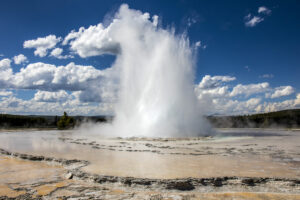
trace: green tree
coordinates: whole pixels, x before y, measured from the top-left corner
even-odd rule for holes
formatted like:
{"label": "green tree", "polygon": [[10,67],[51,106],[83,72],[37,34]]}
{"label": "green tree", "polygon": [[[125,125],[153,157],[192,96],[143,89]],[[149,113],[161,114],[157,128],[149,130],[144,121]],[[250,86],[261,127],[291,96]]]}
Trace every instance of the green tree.
{"label": "green tree", "polygon": [[74,118],[68,116],[66,112],[64,112],[64,114],[57,123],[58,129],[66,129],[74,127],[75,123],[75,122]]}

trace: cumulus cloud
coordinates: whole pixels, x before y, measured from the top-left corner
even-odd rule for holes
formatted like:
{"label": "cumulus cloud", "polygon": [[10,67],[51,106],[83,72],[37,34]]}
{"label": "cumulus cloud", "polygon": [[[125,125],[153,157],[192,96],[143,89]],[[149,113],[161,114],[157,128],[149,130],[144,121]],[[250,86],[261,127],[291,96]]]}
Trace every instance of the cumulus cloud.
{"label": "cumulus cloud", "polygon": [[215,76],[205,75],[202,79],[198,86],[201,89],[214,88],[220,86],[222,83],[227,82],[233,81],[237,79],[235,77],[227,76]]}
{"label": "cumulus cloud", "polygon": [[2,71],[6,71],[11,70],[10,66],[11,64],[11,60],[7,58],[0,60],[0,70]]}
{"label": "cumulus cloud", "polygon": [[283,86],[275,88],[275,90],[271,96],[269,97],[273,98],[277,98],[279,97],[291,95],[293,92],[294,94],[294,90],[292,86]]}
{"label": "cumulus cloud", "polygon": [[230,96],[234,96],[241,95],[249,96],[253,94],[262,93],[267,91],[271,88],[269,88],[269,83],[265,82],[256,84],[251,84],[245,85],[239,84],[235,86],[230,94]]}
{"label": "cumulus cloud", "polygon": [[66,45],[70,42],[69,41],[79,37],[85,29],[84,27],[80,27],[78,32],[77,32],[74,30],[71,31],[64,39],[62,43],[62,45]]}
{"label": "cumulus cloud", "polygon": [[22,54],[20,54],[13,57],[13,59],[15,64],[20,64],[28,62],[28,61],[27,57]]}
{"label": "cumulus cloud", "polygon": [[120,47],[119,43],[118,43],[112,39],[109,32],[111,31],[111,24],[110,26],[106,28],[100,23],[101,24],[99,24],[95,26],[90,26],[90,27],[86,29],[83,27],[80,28],[78,32],[72,32],[68,35],[66,37],[64,40],[65,43],[70,40],[73,39],[70,44],[71,44],[71,49],[75,52],[81,57],[85,58],[86,57],[95,56],[105,54],[117,54],[121,51]]}
{"label": "cumulus cloud", "polygon": [[202,89],[196,88],[196,90],[195,91],[198,98],[199,99],[208,98],[206,97],[213,98],[224,98],[228,97],[229,93],[229,88],[228,86],[224,86],[222,87],[218,87],[210,89]]}
{"label": "cumulus cloud", "polygon": [[74,95],[70,95],[66,101],[37,101],[33,98],[28,100],[25,100],[12,96],[3,97],[0,103],[0,112],[3,113],[29,114],[56,115],[61,115],[65,111],[71,115],[98,115],[99,113],[109,115],[113,115],[113,105],[110,103],[83,103],[78,100]]}
{"label": "cumulus cloud", "polygon": [[253,98],[243,101],[234,101],[234,104],[230,103],[229,106],[230,104],[232,111],[230,111],[234,114],[245,114],[252,113],[256,111],[257,107],[261,101],[261,98]]}
{"label": "cumulus cloud", "polygon": [[295,102],[295,107],[300,107],[300,93],[297,94],[294,104]]}
{"label": "cumulus cloud", "polygon": [[63,102],[67,101],[70,97],[70,96],[66,91],[62,90],[61,90],[57,92],[41,91],[37,91],[34,96],[34,100],[36,101],[45,102]]}
{"label": "cumulus cloud", "polygon": [[0,96],[9,96],[13,95],[13,92],[12,91],[4,90],[0,90]]}
{"label": "cumulus cloud", "polygon": [[62,55],[63,49],[61,48],[56,48],[52,50],[50,54],[50,56],[60,59],[74,58],[73,57],[72,55]]}
{"label": "cumulus cloud", "polygon": [[57,37],[54,35],[50,35],[45,37],[40,37],[36,39],[32,40],[28,40],[24,42],[23,47],[26,48],[32,48],[37,49],[34,51],[34,55],[42,57],[45,57],[47,54],[49,49],[51,49],[55,47],[57,43],[61,41],[61,37]]}
{"label": "cumulus cloud", "polygon": [[11,60],[6,58],[1,60],[0,61],[0,88],[4,88],[6,89],[9,84],[10,86],[10,82],[9,81],[13,73],[11,66]]}
{"label": "cumulus cloud", "polygon": [[300,108],[300,92],[296,97],[295,99],[285,100],[286,101],[272,102],[265,102],[262,104],[261,105],[261,112],[273,112],[275,111],[289,109]]}
{"label": "cumulus cloud", "polygon": [[[268,83],[250,84],[246,85],[240,84],[233,86],[228,85],[229,82],[236,80],[236,77],[226,76],[213,76],[206,75],[202,79],[198,85],[195,85],[195,92],[204,111],[208,114],[235,114],[252,113],[256,111],[262,100],[262,97],[257,97],[247,98],[251,95],[257,95],[266,91],[271,90]],[[238,99],[234,98],[238,96]]]}
{"label": "cumulus cloud", "polygon": [[152,18],[152,22],[155,27],[158,25],[158,21],[159,17],[156,15],[155,14]]}
{"label": "cumulus cloud", "polygon": [[63,51],[64,50],[60,48],[56,48],[52,50],[50,55],[54,57],[58,57],[61,56],[61,55]]}
{"label": "cumulus cloud", "polygon": [[61,90],[74,91],[80,91],[79,100],[86,102],[97,102],[101,101],[110,102],[115,101],[117,90],[118,92],[118,78],[116,70],[110,68],[102,70],[98,70],[92,66],[77,65],[72,62],[65,66],[57,66],[40,62],[30,64],[23,68],[21,68],[19,72],[13,73],[11,68],[9,59],[4,59],[0,61],[0,88],[7,89],[7,88],[16,89],[25,89],[49,91],[57,91]]}
{"label": "cumulus cloud", "polygon": [[[75,65],[73,62],[65,66],[59,66],[43,63],[36,63],[30,64],[23,68],[21,68],[19,72],[13,73],[10,65],[11,61],[7,59],[0,60],[0,87],[5,89],[0,91],[0,112],[5,113],[32,114],[49,114],[58,115],[66,111],[70,114],[92,115],[103,114],[112,115],[114,102],[117,95],[118,87],[117,81],[115,78],[115,73],[112,69],[98,70],[91,66]],[[6,90],[7,88],[14,89],[23,89],[38,90],[32,99],[28,100],[21,99],[14,96],[12,91]],[[67,91],[71,91],[70,95]]]}
{"label": "cumulus cloud", "polygon": [[[284,86],[273,88],[266,82],[254,84],[245,84],[247,85],[239,84],[232,86],[228,84],[231,81],[236,79],[234,77],[224,76],[211,76],[207,75],[202,78],[199,84],[195,85],[195,93],[198,98],[200,103],[203,110],[206,114],[220,114],[224,115],[247,114],[251,113],[264,112],[277,111],[279,110],[296,108],[300,107],[300,92],[295,99],[291,99],[283,101],[273,102],[269,102],[267,98],[277,98],[283,96],[291,95],[294,91],[294,88],[291,86]],[[249,100],[249,95],[251,97]]]}
{"label": "cumulus cloud", "polygon": [[91,66],[74,65],[74,63],[70,63],[65,66],[57,66],[49,64],[39,62],[37,63],[30,64],[25,68],[21,68],[20,72],[18,72],[12,77],[13,83],[16,88],[29,89],[59,90],[61,89],[72,90],[79,90],[87,87],[90,81],[100,78],[103,73],[102,71],[98,70]]}
{"label": "cumulus cloud", "polygon": [[214,104],[210,107],[213,108],[212,112],[206,113],[209,114],[215,114],[230,115],[243,114],[247,114],[256,112],[257,107],[259,106],[261,102],[261,98],[253,98],[246,100],[234,100],[230,98],[216,98],[211,101],[211,103]]}
{"label": "cumulus cloud", "polygon": [[[118,12],[115,17],[110,24],[106,28],[101,22],[97,25],[90,26],[87,28],[81,27],[77,32],[73,30],[64,38],[63,44],[70,44],[70,49],[76,53],[83,58],[105,54],[110,54],[115,55],[120,54],[122,49],[120,44],[129,44],[133,45],[138,43],[135,42],[146,38],[142,38],[147,34],[140,35],[144,33],[152,29],[152,31],[157,28],[158,16],[154,15],[151,21],[149,13],[142,13],[136,10],[130,10],[126,4],[122,4]],[[126,41],[129,35],[136,40],[134,41]],[[149,38],[153,42],[156,38]],[[133,28],[124,28],[129,26]]]}

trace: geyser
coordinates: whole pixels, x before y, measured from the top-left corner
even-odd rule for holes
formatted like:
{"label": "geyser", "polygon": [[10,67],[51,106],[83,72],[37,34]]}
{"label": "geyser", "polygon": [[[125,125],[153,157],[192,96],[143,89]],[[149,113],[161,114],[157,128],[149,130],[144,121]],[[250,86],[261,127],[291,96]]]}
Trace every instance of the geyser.
{"label": "geyser", "polygon": [[85,51],[83,40],[90,40],[87,35],[93,31],[98,31],[96,42],[85,47],[92,49],[97,55],[107,53],[116,55],[116,60],[111,69],[118,78],[119,81],[118,98],[115,108],[115,118],[111,125],[101,125],[97,126],[97,132],[105,133],[109,135],[127,137],[132,136],[152,136],[156,137],[185,136],[196,136],[202,134],[207,134],[208,129],[208,125],[201,115],[201,110],[194,91],[194,79],[195,63],[194,54],[195,48],[189,44],[189,40],[184,34],[180,35],[176,35],[173,29],[169,30],[158,26],[158,17],[153,15],[152,19],[148,13],[143,13],[137,10],[129,9],[127,5],[122,5],[112,21],[105,29],[102,24],[78,31],[79,36],[71,43],[71,47],[74,51],[80,49],[79,54],[84,57]]}

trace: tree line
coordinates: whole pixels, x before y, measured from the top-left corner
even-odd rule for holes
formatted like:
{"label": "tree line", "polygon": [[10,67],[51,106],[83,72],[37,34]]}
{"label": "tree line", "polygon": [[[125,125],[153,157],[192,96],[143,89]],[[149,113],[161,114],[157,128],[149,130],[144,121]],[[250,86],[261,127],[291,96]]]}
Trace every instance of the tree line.
{"label": "tree line", "polygon": [[25,115],[18,115],[4,114],[0,114],[0,128],[4,129],[23,128],[50,128],[67,129],[74,128],[75,126],[79,126],[82,123],[86,121],[90,121],[96,123],[104,123],[110,121],[111,121],[111,117],[107,116],[69,116],[66,112],[61,116],[47,116]]}
{"label": "tree line", "polygon": [[[300,128],[300,109],[294,109],[292,110],[284,110],[282,111],[265,113],[249,115],[225,116],[207,116],[208,121],[212,124],[213,127],[220,128],[261,128],[282,127],[291,128],[295,127]],[[24,115],[20,115],[0,114],[0,128],[48,128],[69,129],[79,125],[84,122],[88,121],[96,123],[104,123],[111,122],[113,118],[112,116],[69,116],[66,112],[61,116],[44,116]]]}
{"label": "tree line", "polygon": [[209,121],[214,127],[221,128],[270,128],[274,127],[293,128],[299,128],[300,126],[300,109],[293,109],[291,110],[285,110],[274,112],[265,113],[249,115],[227,116],[209,116],[207,117]]}

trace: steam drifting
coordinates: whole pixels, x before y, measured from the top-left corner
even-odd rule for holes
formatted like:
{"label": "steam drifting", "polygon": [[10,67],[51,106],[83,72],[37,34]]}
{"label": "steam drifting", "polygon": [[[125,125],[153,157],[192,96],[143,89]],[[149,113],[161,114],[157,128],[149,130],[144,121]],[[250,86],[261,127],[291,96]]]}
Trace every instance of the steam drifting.
{"label": "steam drifting", "polygon": [[167,30],[158,26],[158,17],[153,15],[152,19],[149,14],[128,8],[128,5],[122,5],[110,24],[106,28],[101,24],[87,28],[80,28],[78,32],[73,31],[64,39],[63,44],[70,44],[72,50],[82,57],[95,56],[105,54],[112,54],[116,55],[116,60],[111,68],[120,83],[117,102],[115,108],[115,118],[111,125],[99,125],[93,128],[96,132],[106,134],[112,136],[120,136],[124,137],[133,136],[153,136],[158,137],[181,136],[196,136],[200,134],[207,134],[208,126],[201,115],[201,110],[194,91],[194,71],[195,61],[192,50],[196,48],[190,46],[189,41],[184,35],[175,35],[174,30]]}

